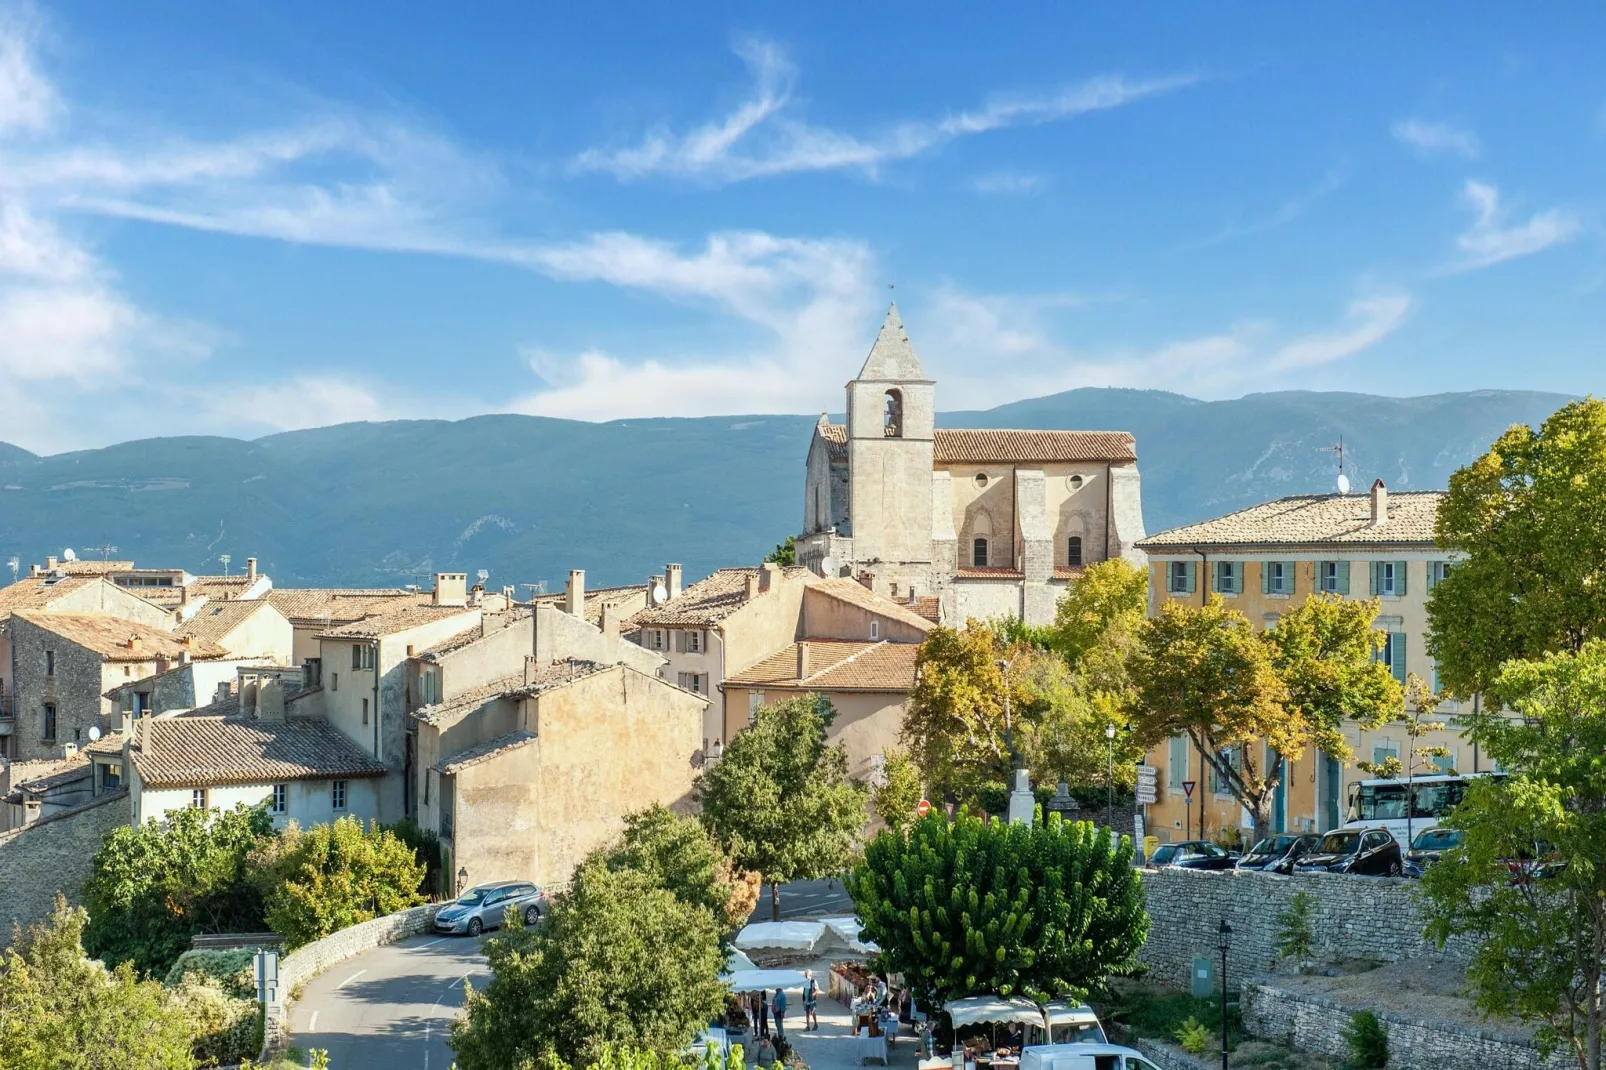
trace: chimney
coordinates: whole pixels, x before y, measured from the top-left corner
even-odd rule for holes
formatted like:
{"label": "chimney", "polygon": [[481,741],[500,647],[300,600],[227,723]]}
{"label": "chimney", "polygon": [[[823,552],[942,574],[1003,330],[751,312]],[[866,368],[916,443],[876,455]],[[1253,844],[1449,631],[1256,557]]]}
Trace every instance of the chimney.
{"label": "chimney", "polygon": [[745,600],[750,601],[754,600],[760,591],[758,574],[754,573],[750,573],[746,576],[745,585]]}
{"label": "chimney", "polygon": [[125,645],[127,649],[133,652],[138,652],[141,648],[141,640],[139,634],[131,634],[126,641]]}
{"label": "chimney", "polygon": [[565,591],[565,609],[569,614],[583,619],[585,615],[585,574],[583,569],[571,569]]}
{"label": "chimney", "polygon": [[861,571],[857,577],[858,582],[867,590],[873,590],[874,575],[868,571]]}
{"label": "chimney", "polygon": [[436,573],[432,602],[438,606],[465,606],[467,602],[467,594],[466,573]]}
{"label": "chimney", "polygon": [[53,571],[57,569],[58,565],[58,558],[55,556],[47,556],[46,561],[46,571]]}
{"label": "chimney", "polygon": [[193,635],[187,635],[183,637],[182,642],[183,646],[186,651],[193,651],[195,644],[195,640]]}
{"label": "chimney", "polygon": [[246,563],[246,578],[248,586],[256,581],[257,577],[257,559],[254,557],[248,557]]}
{"label": "chimney", "polygon": [[180,584],[180,605],[185,606],[189,603],[190,593],[188,586]]}
{"label": "chimney", "polygon": [[156,747],[153,736],[154,720],[154,714],[147,714],[137,720],[140,726],[137,735],[139,745],[142,751],[147,757],[155,755]]}
{"label": "chimney", "polygon": [[259,722],[280,723],[286,719],[283,686],[276,675],[266,675],[258,685],[257,700]]}
{"label": "chimney", "polygon": [[779,579],[781,574],[781,567],[776,562],[764,562],[760,574],[760,591],[769,591]]}
{"label": "chimney", "polygon": [[669,599],[677,598],[682,589],[683,569],[681,564],[667,564],[665,574]]}
{"label": "chimney", "polygon": [[77,755],[78,747],[76,743],[71,742],[67,742],[62,745],[62,754],[64,759],[72,759]]}
{"label": "chimney", "polygon": [[40,577],[43,572],[39,565],[30,563],[29,570],[29,578],[31,579]]}
{"label": "chimney", "polygon": [[1386,486],[1381,479],[1377,479],[1371,487],[1371,526],[1376,527],[1383,526],[1388,521],[1388,494]]}
{"label": "chimney", "polygon": [[217,685],[213,701],[215,702],[227,699],[231,693],[231,687],[229,681],[220,681]]}
{"label": "chimney", "polygon": [[604,638],[610,641],[618,641],[620,633],[621,614],[619,605],[615,603],[604,603],[601,612],[601,627]]}
{"label": "chimney", "polygon": [[806,679],[809,674],[808,667],[807,641],[799,641],[796,645],[796,678],[800,680]]}

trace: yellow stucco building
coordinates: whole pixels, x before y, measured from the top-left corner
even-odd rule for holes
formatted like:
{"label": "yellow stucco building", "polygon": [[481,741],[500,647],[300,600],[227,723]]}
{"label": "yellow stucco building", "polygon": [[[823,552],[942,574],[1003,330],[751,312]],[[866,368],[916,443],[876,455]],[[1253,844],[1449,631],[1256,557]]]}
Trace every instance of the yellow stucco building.
{"label": "yellow stucco building", "polygon": [[[1435,665],[1427,650],[1426,597],[1456,559],[1434,543],[1434,522],[1442,491],[1390,493],[1379,479],[1368,495],[1312,495],[1283,498],[1215,519],[1159,533],[1137,543],[1148,555],[1151,614],[1167,599],[1201,604],[1216,593],[1258,628],[1273,627],[1281,615],[1317,591],[1349,599],[1378,598],[1381,608],[1375,627],[1388,634],[1381,655],[1401,682],[1412,672],[1437,690]],[[1308,752],[1292,763],[1274,806],[1274,831],[1323,831],[1343,824],[1350,785],[1369,776],[1353,764],[1357,760],[1377,761],[1392,753],[1405,762],[1411,742],[1397,723],[1366,731],[1352,721],[1344,730],[1353,755],[1347,764],[1323,753]],[[1179,737],[1151,750],[1146,761],[1157,768],[1158,801],[1148,806],[1148,831],[1165,842],[1215,833],[1228,825],[1250,831],[1251,817],[1216,781],[1187,738]],[[1448,727],[1417,742],[1417,747],[1444,745],[1450,752],[1446,758],[1422,760],[1446,772],[1489,771],[1490,763],[1454,728],[1453,718],[1471,712],[1471,703],[1444,702],[1439,711]],[[1191,800],[1184,788],[1193,783]]]}

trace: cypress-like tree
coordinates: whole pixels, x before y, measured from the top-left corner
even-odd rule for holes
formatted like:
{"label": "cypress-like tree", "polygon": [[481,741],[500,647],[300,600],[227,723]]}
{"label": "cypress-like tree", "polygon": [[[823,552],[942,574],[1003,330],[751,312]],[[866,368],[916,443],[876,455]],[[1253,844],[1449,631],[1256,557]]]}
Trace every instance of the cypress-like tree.
{"label": "cypress-like tree", "polygon": [[925,1006],[973,994],[1080,1000],[1109,976],[1131,972],[1150,928],[1139,875],[1132,865],[1132,842],[1083,822],[1063,822],[1057,813],[1028,826],[961,816],[952,821],[935,812],[911,825],[906,833],[886,830],[872,841],[847,883],[868,938],[878,943],[887,969],[900,972]]}

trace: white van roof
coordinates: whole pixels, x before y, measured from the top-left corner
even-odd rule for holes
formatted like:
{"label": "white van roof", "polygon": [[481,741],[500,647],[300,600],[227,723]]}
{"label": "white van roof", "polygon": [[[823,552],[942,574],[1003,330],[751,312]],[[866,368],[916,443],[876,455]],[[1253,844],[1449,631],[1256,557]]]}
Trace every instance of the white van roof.
{"label": "white van roof", "polygon": [[1147,1056],[1133,1048],[1110,1044],[1084,1043],[1027,1046],[1021,1050],[1020,1070],[1091,1070],[1098,1056],[1127,1056],[1139,1058],[1151,1063]]}

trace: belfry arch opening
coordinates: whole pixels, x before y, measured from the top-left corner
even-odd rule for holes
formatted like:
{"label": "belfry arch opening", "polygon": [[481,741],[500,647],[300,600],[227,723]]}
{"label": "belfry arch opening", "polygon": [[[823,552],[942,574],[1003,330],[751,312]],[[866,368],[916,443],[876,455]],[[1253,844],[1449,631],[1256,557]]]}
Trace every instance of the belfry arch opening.
{"label": "belfry arch opening", "polygon": [[901,391],[894,389],[885,392],[883,408],[884,436],[890,438],[903,438],[903,422],[904,410],[903,399]]}

